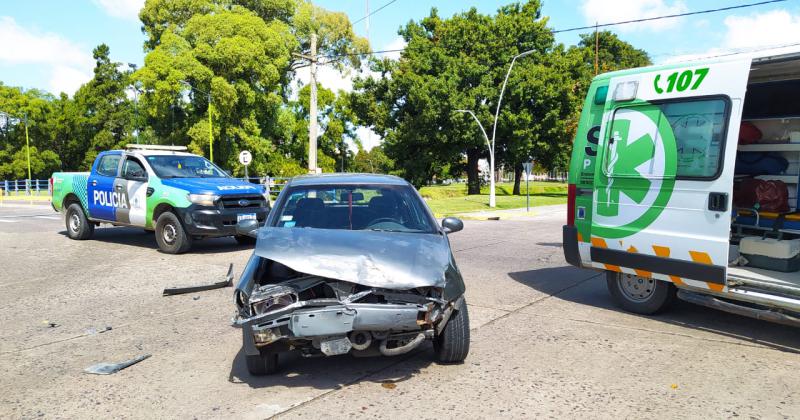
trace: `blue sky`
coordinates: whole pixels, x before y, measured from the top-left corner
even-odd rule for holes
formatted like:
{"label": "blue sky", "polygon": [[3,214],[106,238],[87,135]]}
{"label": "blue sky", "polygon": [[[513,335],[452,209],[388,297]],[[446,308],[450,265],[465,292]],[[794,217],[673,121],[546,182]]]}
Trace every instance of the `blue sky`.
{"label": "blue sky", "polygon": [[[91,78],[93,63],[91,52],[93,47],[104,42],[110,46],[113,60],[141,65],[144,56],[142,45],[144,39],[136,14],[144,0],[32,0],[6,2],[0,12],[0,81],[7,85],[39,88],[56,93],[62,91],[72,94],[79,85]],[[705,54],[770,45],[800,42],[800,3],[793,1],[719,13],[658,21],[654,23],[622,26],[613,29],[624,39],[649,52],[656,62],[680,59],[685,55]],[[544,0],[543,14],[550,17],[550,26],[559,29],[589,24],[609,22],[749,3],[756,0],[710,0],[689,2],[682,0]],[[486,0],[465,1],[451,0],[398,0],[370,17],[370,39],[374,50],[402,47],[396,30],[410,20],[417,20],[429,14],[431,7],[436,6],[441,16],[449,16],[475,6],[482,13],[492,13],[501,5],[510,1]],[[366,14],[365,0],[318,0],[318,4],[328,9],[346,12],[353,22]],[[333,87],[347,87],[348,80],[328,73],[324,82]],[[577,42],[577,33],[558,34],[558,41],[568,44]],[[370,0],[372,11],[385,4],[390,0]],[[355,27],[358,33],[365,36],[366,24],[362,22]]]}

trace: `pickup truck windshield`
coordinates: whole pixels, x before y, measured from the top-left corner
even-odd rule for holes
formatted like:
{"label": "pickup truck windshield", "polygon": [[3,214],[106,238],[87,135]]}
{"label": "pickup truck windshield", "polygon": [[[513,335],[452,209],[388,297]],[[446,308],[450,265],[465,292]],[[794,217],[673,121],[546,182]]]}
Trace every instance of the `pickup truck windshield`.
{"label": "pickup truck windshield", "polygon": [[417,194],[411,187],[384,185],[326,185],[292,187],[278,212],[277,226],[289,228],[310,228],[425,233],[435,233],[433,223]]}
{"label": "pickup truck windshield", "polygon": [[146,158],[148,162],[158,177],[163,178],[226,178],[229,176],[205,158],[198,156],[176,155],[153,155]]}

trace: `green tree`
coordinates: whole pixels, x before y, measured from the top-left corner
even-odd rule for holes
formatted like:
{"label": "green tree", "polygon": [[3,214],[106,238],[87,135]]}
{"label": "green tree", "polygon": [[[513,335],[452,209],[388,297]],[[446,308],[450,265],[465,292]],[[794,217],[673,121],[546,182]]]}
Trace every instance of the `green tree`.
{"label": "green tree", "polygon": [[596,44],[595,33],[580,34],[580,42],[576,48],[581,52],[589,74],[594,75],[594,71],[595,55],[597,56],[598,69],[598,73],[603,73],[618,70],[646,66],[652,64],[648,54],[643,50],[635,48],[630,44],[622,40],[615,34],[609,31],[599,31],[597,34],[597,42],[598,54],[595,54],[595,50]]}
{"label": "green tree", "polygon": [[79,114],[77,135],[89,140],[82,164],[82,169],[89,168],[99,152],[122,147],[130,141],[132,114],[132,105],[126,94],[126,90],[129,85],[129,73],[120,70],[121,63],[111,61],[109,46],[102,44],[93,50],[93,55],[96,62],[93,79],[79,88],[74,97],[75,105]]}
{"label": "green tree", "polygon": [[358,116],[384,137],[386,153],[394,160],[404,176],[416,185],[421,185],[451,169],[451,164],[458,164],[463,156],[467,156],[468,193],[479,194],[478,159],[488,156],[485,139],[473,120],[463,114],[453,113],[457,109],[472,109],[486,127],[490,129],[502,82],[512,57],[524,51],[535,50],[534,56],[525,59],[539,62],[553,47],[553,35],[546,26],[547,20],[541,16],[541,6],[538,0],[502,6],[494,16],[479,14],[475,8],[442,20],[435,9],[419,23],[412,21],[399,31],[408,44],[399,61],[383,60],[372,63],[372,69],[385,77],[379,78],[358,78],[354,85],[358,94],[353,106]]}
{"label": "green tree", "polygon": [[385,153],[381,144],[368,151],[362,148],[358,151],[353,160],[352,168],[352,172],[365,173],[374,173],[391,174],[394,170],[394,163]]}

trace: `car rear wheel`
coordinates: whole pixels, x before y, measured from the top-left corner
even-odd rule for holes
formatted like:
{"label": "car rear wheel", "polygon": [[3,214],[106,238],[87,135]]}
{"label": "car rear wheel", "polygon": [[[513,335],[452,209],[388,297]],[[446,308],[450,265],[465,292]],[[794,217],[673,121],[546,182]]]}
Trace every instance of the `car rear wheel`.
{"label": "car rear wheel", "polygon": [[469,320],[466,301],[463,301],[461,307],[453,313],[444,328],[442,332],[434,337],[434,348],[438,362],[443,363],[460,363],[465,360],[469,352],[470,339]]}
{"label": "car rear wheel", "polygon": [[92,235],[94,231],[94,225],[87,218],[80,204],[76,203],[72,203],[67,208],[65,215],[66,228],[68,236],[72,239],[81,240],[89,239]]}
{"label": "car rear wheel", "polygon": [[669,282],[625,273],[607,271],[607,286],[616,304],[627,311],[645,315],[656,314],[668,308],[675,299],[677,290],[675,286]]}
{"label": "car rear wheel", "polygon": [[261,376],[275,373],[278,368],[278,352],[272,352],[262,349],[260,355],[246,355],[246,360],[247,368],[250,374],[256,376]]}
{"label": "car rear wheel", "polygon": [[177,216],[170,212],[164,212],[157,219],[155,232],[156,234],[156,240],[161,251],[170,254],[178,254],[187,252],[192,247],[192,237],[187,234],[184,229]]}

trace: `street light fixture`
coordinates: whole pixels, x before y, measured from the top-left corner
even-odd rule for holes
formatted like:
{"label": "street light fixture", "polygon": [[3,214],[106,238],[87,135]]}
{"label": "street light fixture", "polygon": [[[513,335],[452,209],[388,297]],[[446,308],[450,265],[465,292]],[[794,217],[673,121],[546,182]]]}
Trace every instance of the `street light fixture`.
{"label": "street light fixture", "polygon": [[212,120],[211,97],[211,93],[199,89],[193,86],[188,82],[184,80],[180,80],[180,82],[188,87],[192,90],[207,95],[208,105],[209,139],[209,152],[210,154],[209,159],[213,164],[213,129]]}
{"label": "street light fixture", "polygon": [[495,180],[495,163],[494,154],[495,156],[496,131],[500,108],[505,88],[512,69],[516,60],[536,52],[535,50],[528,50],[517,55],[512,58],[510,65],[508,69],[500,92],[493,125],[491,143],[480,121],[472,111],[460,109],[454,112],[460,112],[469,113],[477,122],[486,140],[489,149],[490,165],[490,191],[489,206],[493,208],[496,207]]}

